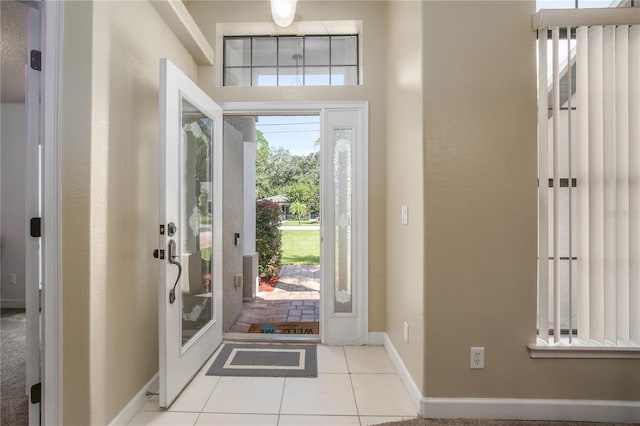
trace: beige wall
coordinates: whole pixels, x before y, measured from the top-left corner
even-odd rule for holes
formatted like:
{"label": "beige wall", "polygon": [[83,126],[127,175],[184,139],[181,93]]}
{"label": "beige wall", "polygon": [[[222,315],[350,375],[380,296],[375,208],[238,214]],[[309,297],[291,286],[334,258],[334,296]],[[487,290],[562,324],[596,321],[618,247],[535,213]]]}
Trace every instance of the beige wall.
{"label": "beige wall", "polygon": [[[242,133],[234,125],[242,122],[242,118],[236,118],[232,125],[225,120],[223,130],[223,225],[222,236],[223,256],[223,294],[222,298],[223,306],[223,323],[222,328],[224,332],[228,331],[242,313],[243,305],[243,288],[235,286],[235,274],[243,274],[243,242],[242,238],[243,226],[243,153],[244,145]],[[240,234],[240,242],[236,246],[234,236],[235,232]],[[243,285],[251,285],[249,281]]]}
{"label": "beige wall", "polygon": [[198,71],[193,60],[148,2],[101,1],[97,2],[66,2],[65,10],[61,156],[62,190],[63,407],[64,425],[107,424],[158,370],[157,295],[157,263],[150,255],[157,244],[158,162],[158,93],[159,57],[168,57],[193,79]]}
{"label": "beige wall", "polygon": [[[425,395],[429,397],[482,397],[640,400],[640,360],[535,360],[529,358],[525,345],[535,340],[536,314],[536,90],[535,34],[530,31],[531,16],[535,9],[534,1],[464,2],[428,2],[423,4],[425,183]],[[485,346],[486,369],[469,370],[469,350],[471,346]]]}
{"label": "beige wall", "polygon": [[[384,73],[385,31],[385,2],[379,1],[303,1],[298,3],[296,19],[315,21],[330,20],[363,20],[362,42],[363,50],[364,84],[360,86],[340,87],[275,87],[233,88],[214,87],[213,67],[200,67],[199,74],[201,86],[216,102],[269,101],[369,101],[369,325],[370,331],[381,331],[385,329],[385,255],[386,251],[385,222],[385,114],[384,91],[385,77]],[[212,46],[216,46],[216,23],[247,22],[271,22],[269,3],[264,1],[225,1],[205,2],[188,2],[190,12]]]}
{"label": "beige wall", "polygon": [[[386,210],[387,244],[386,249],[387,272],[386,277],[386,331],[419,388],[423,391],[424,353],[424,303],[423,294],[424,280],[423,261],[424,257],[423,224],[424,211],[422,109],[423,90],[422,85],[422,23],[420,2],[395,2],[387,2],[386,77],[386,99],[387,105],[386,144],[387,189]],[[408,205],[409,219],[408,225],[401,225],[401,205]],[[409,323],[409,335],[408,344],[403,341],[403,321]]]}

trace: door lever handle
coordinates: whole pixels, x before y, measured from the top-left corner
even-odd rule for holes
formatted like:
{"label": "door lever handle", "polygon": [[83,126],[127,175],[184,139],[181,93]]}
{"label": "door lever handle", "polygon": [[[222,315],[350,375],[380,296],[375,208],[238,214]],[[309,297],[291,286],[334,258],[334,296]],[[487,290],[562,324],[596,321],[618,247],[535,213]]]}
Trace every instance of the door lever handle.
{"label": "door lever handle", "polygon": [[175,289],[180,279],[182,272],[182,267],[180,262],[178,261],[177,248],[176,242],[172,238],[168,244],[168,253],[167,259],[169,263],[178,266],[178,274],[175,282],[173,287],[169,293],[169,303],[172,304],[174,303],[176,298],[175,293]]}

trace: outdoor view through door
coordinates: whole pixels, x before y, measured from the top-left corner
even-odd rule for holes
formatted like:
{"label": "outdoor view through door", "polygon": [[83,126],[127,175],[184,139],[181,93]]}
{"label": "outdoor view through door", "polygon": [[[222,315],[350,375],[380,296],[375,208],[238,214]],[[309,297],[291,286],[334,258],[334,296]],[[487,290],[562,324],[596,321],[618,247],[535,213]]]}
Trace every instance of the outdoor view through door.
{"label": "outdoor view through door", "polygon": [[[212,320],[213,314],[211,283],[212,279],[212,226],[212,166],[211,162],[213,131],[213,120],[204,114],[185,99],[182,99],[182,127],[181,150],[184,164],[181,189],[182,193],[181,200],[185,214],[181,216],[180,229],[184,230],[178,243],[181,255],[182,295],[182,342],[183,346],[208,323]],[[169,229],[169,235],[173,230]]]}
{"label": "outdoor view through door", "polygon": [[244,136],[244,185],[243,210],[256,213],[248,220],[253,220],[255,239],[244,239],[243,254],[258,253],[257,282],[250,282],[245,269],[245,278],[242,308],[230,327],[229,332],[252,333],[277,336],[304,335],[319,335],[320,308],[320,118],[317,114],[292,116],[271,115],[261,116],[225,117],[225,142],[230,124]]}

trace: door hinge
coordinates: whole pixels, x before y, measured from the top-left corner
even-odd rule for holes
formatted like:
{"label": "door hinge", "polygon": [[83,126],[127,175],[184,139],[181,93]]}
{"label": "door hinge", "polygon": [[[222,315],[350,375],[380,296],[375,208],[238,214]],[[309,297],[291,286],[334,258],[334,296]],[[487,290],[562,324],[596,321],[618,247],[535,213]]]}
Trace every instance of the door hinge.
{"label": "door hinge", "polygon": [[41,71],[41,51],[35,50],[31,50],[30,55],[30,65],[32,69],[37,71]]}
{"label": "door hinge", "polygon": [[30,394],[30,400],[32,404],[36,404],[41,402],[41,383],[38,383],[32,386],[31,385]]}
{"label": "door hinge", "polygon": [[41,237],[42,233],[41,224],[41,219],[40,217],[30,218],[30,236],[36,238],[37,238]]}

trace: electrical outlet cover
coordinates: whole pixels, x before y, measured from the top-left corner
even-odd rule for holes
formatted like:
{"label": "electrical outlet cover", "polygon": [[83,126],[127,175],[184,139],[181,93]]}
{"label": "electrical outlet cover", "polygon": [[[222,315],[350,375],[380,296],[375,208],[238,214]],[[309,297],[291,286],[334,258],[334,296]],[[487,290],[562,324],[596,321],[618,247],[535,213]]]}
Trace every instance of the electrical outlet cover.
{"label": "electrical outlet cover", "polygon": [[471,347],[470,352],[470,369],[484,369],[484,347]]}

